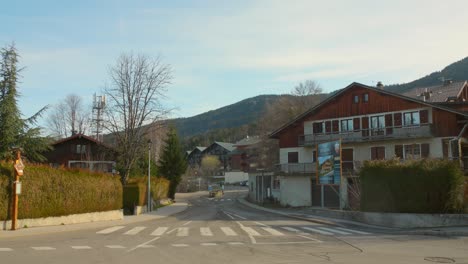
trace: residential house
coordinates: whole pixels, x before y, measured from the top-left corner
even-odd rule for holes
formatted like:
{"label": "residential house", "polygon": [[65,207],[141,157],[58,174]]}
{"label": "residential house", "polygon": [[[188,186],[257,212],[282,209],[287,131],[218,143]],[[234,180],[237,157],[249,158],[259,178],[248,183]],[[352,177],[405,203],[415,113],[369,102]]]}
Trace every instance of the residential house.
{"label": "residential house", "polygon": [[[353,184],[352,177],[365,160],[399,158],[403,160],[422,158],[438,158],[459,159],[464,167],[463,162],[468,154],[467,128],[468,120],[468,113],[465,112],[468,89],[466,82],[456,83],[443,83],[439,86],[413,90],[404,94],[399,94],[388,91],[381,85],[373,87],[358,83],[353,83],[335,93],[319,104],[278,129],[271,134],[272,138],[278,139],[280,164],[274,175],[270,177],[270,183],[262,185],[263,190],[257,190],[252,186],[256,180],[251,179],[251,193],[262,193],[280,201],[283,205],[302,206],[346,207],[353,201],[348,188]],[[318,185],[316,178],[316,152],[317,144],[341,139],[342,145],[342,162],[343,172],[341,185]]]}
{"label": "residential house", "polygon": [[196,167],[201,165],[201,161],[203,156],[202,154],[206,147],[202,147],[198,146],[193,149],[193,150],[189,152],[186,158],[187,158],[187,162],[190,167]]}
{"label": "residential house", "polygon": [[112,148],[93,138],[82,134],[75,134],[73,136],[56,141],[52,145],[54,149],[44,154],[49,164],[55,167],[61,166],[71,168],[79,168],[88,169],[92,171],[99,171],[113,173],[115,172],[116,156],[115,152]]}
{"label": "residential house", "polygon": [[235,150],[234,144],[230,143],[222,142],[214,142],[204,150],[203,150],[201,154],[202,156],[209,155],[218,157],[219,160],[221,164],[221,168],[220,169],[222,173],[226,172],[226,171],[230,170],[229,155],[233,150]]}
{"label": "residential house", "polygon": [[259,153],[258,148],[261,141],[258,136],[247,136],[247,137],[237,142],[233,145],[236,149],[229,153],[230,160],[231,170],[236,171],[248,172],[257,169],[258,165],[258,157]]}

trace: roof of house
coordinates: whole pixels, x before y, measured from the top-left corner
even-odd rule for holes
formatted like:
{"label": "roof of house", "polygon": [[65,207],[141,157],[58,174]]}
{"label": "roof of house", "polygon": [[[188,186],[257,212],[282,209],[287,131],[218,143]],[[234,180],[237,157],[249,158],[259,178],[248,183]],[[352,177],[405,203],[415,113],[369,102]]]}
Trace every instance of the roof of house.
{"label": "roof of house", "polygon": [[222,147],[230,152],[234,150],[235,148],[233,143],[222,142],[218,142],[216,141],[211,145],[216,144]]}
{"label": "roof of house", "polygon": [[[405,96],[424,101],[429,102],[447,102],[449,97],[458,97],[463,90],[463,88],[467,85],[467,81],[463,81],[459,82],[455,82],[426,87],[418,87],[410,90],[402,94]],[[425,92],[429,92],[431,95],[425,98],[424,95]]]}
{"label": "roof of house", "polygon": [[244,146],[248,146],[256,144],[260,142],[260,137],[256,136],[247,136],[247,137],[239,141],[234,144],[234,147]]}
{"label": "roof of house", "polygon": [[205,150],[207,148],[205,147],[197,146],[196,149],[197,149],[201,152]]}
{"label": "roof of house", "polygon": [[348,90],[355,86],[358,86],[384,94],[394,96],[406,100],[414,102],[435,108],[454,113],[467,117],[468,117],[468,113],[458,111],[452,108],[447,107],[437,104],[417,99],[385,90],[385,89],[378,88],[362,84],[357,82],[354,82],[340,90],[335,92],[332,96],[327,97],[324,101],[306,111],[295,118],[291,121],[285,124],[270,134],[270,137],[274,138],[277,134],[286,128],[300,120],[311,113],[312,113]]}
{"label": "roof of house", "polygon": [[76,134],[69,137],[61,139],[51,144],[53,145],[57,145],[74,139],[78,139],[83,138],[87,140],[91,141],[97,144],[101,144],[103,143],[98,141],[94,138],[90,137],[83,134]]}

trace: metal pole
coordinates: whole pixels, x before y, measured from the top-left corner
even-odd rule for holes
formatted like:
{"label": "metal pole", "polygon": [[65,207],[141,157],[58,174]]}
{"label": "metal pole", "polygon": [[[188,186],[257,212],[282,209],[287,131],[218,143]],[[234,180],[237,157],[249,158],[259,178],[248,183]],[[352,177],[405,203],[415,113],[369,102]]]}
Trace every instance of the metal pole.
{"label": "metal pole", "polygon": [[[12,217],[11,230],[16,230],[18,214],[18,202],[17,185],[19,181],[19,175],[17,171],[15,169],[15,179],[13,183],[13,200],[12,207],[13,205],[12,212]],[[21,156],[20,151],[21,150],[17,150],[16,155],[16,160],[19,160]]]}
{"label": "metal pole", "polygon": [[148,192],[147,197],[148,195],[147,207],[147,211],[150,212],[152,208],[151,195],[150,175],[151,169],[151,141],[149,141],[148,148]]}

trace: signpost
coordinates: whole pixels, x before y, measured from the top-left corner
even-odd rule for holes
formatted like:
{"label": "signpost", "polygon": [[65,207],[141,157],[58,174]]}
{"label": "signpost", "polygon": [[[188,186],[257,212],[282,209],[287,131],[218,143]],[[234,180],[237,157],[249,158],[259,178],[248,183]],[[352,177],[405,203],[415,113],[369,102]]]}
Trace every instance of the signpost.
{"label": "signpost", "polygon": [[21,194],[21,182],[19,181],[19,177],[23,175],[23,171],[25,167],[21,159],[21,153],[19,149],[17,149],[16,152],[16,159],[14,164],[15,172],[15,179],[13,183],[13,193],[12,214],[12,223],[11,230],[16,230],[17,221],[18,215],[18,195]]}

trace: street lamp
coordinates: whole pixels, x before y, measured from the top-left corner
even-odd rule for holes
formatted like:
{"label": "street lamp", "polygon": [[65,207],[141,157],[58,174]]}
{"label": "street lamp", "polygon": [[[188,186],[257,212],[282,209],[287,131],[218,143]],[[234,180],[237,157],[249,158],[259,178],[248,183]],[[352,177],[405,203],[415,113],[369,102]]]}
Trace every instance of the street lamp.
{"label": "street lamp", "polygon": [[152,208],[151,191],[150,173],[151,171],[151,144],[152,142],[150,138],[148,141],[148,178],[147,199],[147,211],[150,212],[151,212]]}

